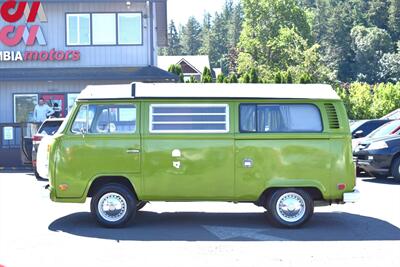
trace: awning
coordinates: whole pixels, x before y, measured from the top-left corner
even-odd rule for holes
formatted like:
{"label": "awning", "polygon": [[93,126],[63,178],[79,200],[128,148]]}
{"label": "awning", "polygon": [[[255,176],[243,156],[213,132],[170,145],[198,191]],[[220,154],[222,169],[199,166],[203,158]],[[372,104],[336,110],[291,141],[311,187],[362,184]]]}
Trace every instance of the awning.
{"label": "awning", "polygon": [[67,81],[86,80],[117,81],[119,80],[137,82],[177,82],[180,78],[176,75],[153,66],[146,66],[148,67],[116,68],[68,68],[18,68],[0,69],[0,81]]}

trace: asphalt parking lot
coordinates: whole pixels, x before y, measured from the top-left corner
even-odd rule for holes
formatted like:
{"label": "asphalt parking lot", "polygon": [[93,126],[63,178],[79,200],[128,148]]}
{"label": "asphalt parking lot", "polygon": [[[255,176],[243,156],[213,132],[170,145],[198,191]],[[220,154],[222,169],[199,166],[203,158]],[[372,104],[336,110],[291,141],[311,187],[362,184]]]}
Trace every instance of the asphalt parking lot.
{"label": "asphalt parking lot", "polygon": [[138,213],[136,220],[126,229],[105,229],[98,226],[89,213],[89,205],[51,203],[43,187],[45,183],[37,182],[31,174],[15,173],[0,173],[0,264],[8,267],[49,266],[132,266],[136,265],[147,266],[265,266],[269,264],[276,266],[337,266],[338,264],[372,266],[400,266],[400,183],[391,179],[381,181],[373,178],[358,178],[358,187],[363,194],[360,203],[319,208],[310,222],[304,228],[293,230],[273,228],[266,218],[264,210],[251,204],[208,203],[151,203]]}

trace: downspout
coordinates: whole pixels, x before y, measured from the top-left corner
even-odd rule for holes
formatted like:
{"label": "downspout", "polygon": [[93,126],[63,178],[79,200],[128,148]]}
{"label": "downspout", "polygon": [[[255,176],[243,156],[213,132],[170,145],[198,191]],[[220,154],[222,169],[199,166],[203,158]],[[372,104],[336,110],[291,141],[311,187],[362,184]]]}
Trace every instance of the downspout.
{"label": "downspout", "polygon": [[149,17],[150,39],[150,65],[153,66],[154,66],[155,62],[154,61],[154,54],[155,50],[154,43],[154,4],[153,0],[148,0],[147,3]]}

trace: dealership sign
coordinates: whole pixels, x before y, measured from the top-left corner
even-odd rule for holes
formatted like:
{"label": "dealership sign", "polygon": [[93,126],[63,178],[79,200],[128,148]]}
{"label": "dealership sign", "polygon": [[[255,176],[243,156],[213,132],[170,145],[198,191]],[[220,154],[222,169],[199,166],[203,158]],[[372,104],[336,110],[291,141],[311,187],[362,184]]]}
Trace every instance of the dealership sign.
{"label": "dealership sign", "polygon": [[[14,47],[22,43],[24,44],[26,48],[34,46],[36,42],[41,46],[45,47],[47,44],[41,25],[34,24],[38,20],[42,23],[47,23],[47,17],[42,4],[38,1],[30,3],[24,1],[8,0],[2,4],[0,10],[2,20],[9,25],[3,26],[0,30],[0,43],[5,46],[10,47]],[[24,51],[0,51],[0,61],[78,61],[80,58],[80,52],[76,50],[69,50],[67,51],[52,49],[48,51],[32,51],[28,50]],[[18,22],[23,22],[25,25],[13,25]]]}

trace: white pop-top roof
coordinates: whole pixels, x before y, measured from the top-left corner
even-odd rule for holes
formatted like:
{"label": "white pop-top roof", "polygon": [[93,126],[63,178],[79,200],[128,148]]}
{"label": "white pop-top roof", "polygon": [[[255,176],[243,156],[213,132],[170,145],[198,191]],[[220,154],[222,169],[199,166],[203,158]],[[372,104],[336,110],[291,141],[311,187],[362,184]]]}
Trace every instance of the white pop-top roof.
{"label": "white pop-top roof", "polygon": [[217,84],[213,83],[205,84],[165,83],[131,83],[133,84],[113,85],[101,85],[87,86],[78,97],[78,99],[100,99],[159,98],[225,98],[258,99],[312,99],[335,100],[340,100],[340,98],[330,85],[318,84]]}

